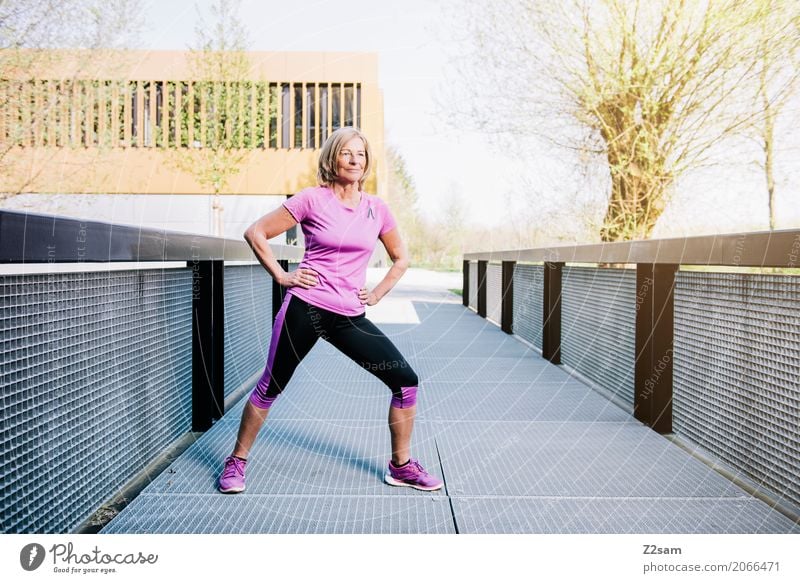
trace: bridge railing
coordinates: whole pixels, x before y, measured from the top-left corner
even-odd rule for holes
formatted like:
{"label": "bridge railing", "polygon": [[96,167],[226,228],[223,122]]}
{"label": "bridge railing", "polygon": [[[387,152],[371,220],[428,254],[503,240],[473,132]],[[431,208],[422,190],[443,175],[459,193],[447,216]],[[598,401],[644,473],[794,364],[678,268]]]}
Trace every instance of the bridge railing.
{"label": "bridge railing", "polygon": [[464,254],[463,268],[463,303],[481,316],[535,346],[552,363],[561,364],[632,413],[639,420],[662,434],[674,434],[735,469],[741,476],[796,509],[800,507],[800,277],[791,268],[785,273],[748,273],[748,267],[800,268],[800,230],[773,231]]}
{"label": "bridge railing", "polygon": [[[283,291],[256,260],[246,242],[38,214],[0,211],[0,286],[0,344],[2,491],[0,498],[0,529],[7,533],[59,533],[73,530],[165,451],[192,432],[207,430],[263,371],[275,311],[279,308]],[[286,270],[301,260],[303,248],[272,244],[273,253]]]}

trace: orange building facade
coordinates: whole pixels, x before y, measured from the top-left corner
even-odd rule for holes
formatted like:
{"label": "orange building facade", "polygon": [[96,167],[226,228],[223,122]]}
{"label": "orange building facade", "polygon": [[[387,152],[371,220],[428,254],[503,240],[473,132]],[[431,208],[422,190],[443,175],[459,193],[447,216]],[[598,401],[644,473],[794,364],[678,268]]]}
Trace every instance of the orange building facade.
{"label": "orange building facade", "polygon": [[378,87],[378,55],[361,53],[245,52],[246,74],[229,75],[224,71],[213,77],[198,75],[196,52],[107,51],[95,53],[46,53],[47,58],[33,59],[30,69],[6,72],[0,83],[0,139],[2,146],[0,193],[211,194],[215,189],[186,167],[214,164],[214,156],[234,152],[238,170],[229,177],[221,193],[244,195],[289,195],[314,182],[320,147],[332,130],[344,126],[359,126],[371,140],[376,170],[366,189],[379,195],[385,192],[386,170],[382,93]]}

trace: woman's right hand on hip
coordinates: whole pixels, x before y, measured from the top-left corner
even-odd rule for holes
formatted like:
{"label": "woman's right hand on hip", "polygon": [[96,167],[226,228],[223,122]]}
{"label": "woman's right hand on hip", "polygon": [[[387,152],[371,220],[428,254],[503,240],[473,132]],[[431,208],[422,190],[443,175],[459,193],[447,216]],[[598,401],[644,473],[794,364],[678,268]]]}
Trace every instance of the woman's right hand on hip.
{"label": "woman's right hand on hip", "polygon": [[318,276],[315,271],[307,268],[299,268],[294,271],[286,273],[285,275],[279,283],[284,287],[292,287],[296,286],[308,289],[317,285],[318,283]]}

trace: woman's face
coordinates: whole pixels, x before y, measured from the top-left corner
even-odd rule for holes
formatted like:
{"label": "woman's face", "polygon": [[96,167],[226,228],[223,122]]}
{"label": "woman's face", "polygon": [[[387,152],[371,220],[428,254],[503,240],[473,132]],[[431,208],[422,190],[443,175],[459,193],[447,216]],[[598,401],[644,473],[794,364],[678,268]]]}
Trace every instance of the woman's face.
{"label": "woman's face", "polygon": [[363,141],[356,136],[345,143],[338,155],[337,164],[337,175],[340,181],[351,183],[355,183],[359,181],[363,175],[367,161],[366,152]]}

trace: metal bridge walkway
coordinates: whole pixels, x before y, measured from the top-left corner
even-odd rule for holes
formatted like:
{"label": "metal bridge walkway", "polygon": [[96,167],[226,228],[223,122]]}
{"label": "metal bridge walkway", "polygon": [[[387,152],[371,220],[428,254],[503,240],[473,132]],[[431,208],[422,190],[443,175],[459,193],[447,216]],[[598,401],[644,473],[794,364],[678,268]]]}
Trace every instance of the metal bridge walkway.
{"label": "metal bridge walkway", "polygon": [[795,523],[752,496],[557,366],[542,359],[539,353],[462,306],[461,299],[445,290],[460,284],[425,287],[412,283],[402,283],[367,315],[393,339],[422,379],[411,451],[429,470],[445,478],[445,488],[433,494],[385,485],[381,480],[390,452],[386,418],[390,393],[380,382],[324,342],[319,342],[301,365],[286,392],[279,398],[251,453],[246,492],[234,496],[217,493],[214,480],[235,439],[244,398],[148,486],[101,533],[800,533]]}

